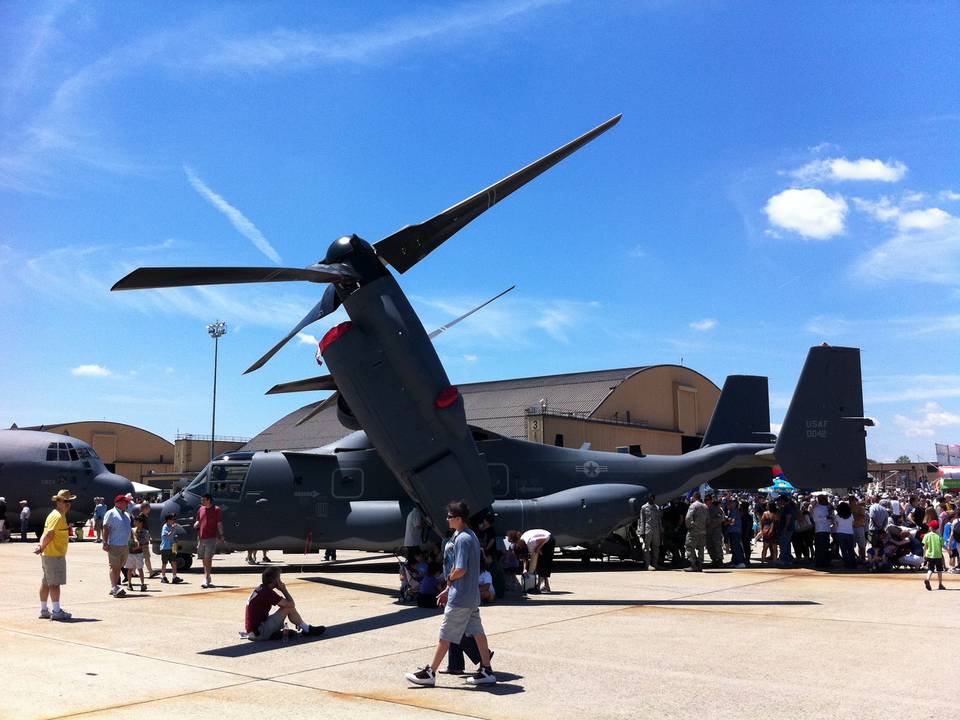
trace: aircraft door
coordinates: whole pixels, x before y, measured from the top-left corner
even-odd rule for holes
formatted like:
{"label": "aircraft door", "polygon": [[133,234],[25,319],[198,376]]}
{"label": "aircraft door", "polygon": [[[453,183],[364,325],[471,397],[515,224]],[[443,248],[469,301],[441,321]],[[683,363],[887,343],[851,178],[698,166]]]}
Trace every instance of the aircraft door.
{"label": "aircraft door", "polygon": [[250,466],[250,462],[215,462],[210,467],[208,486],[216,504],[222,508],[224,529],[228,542],[236,543],[243,542],[247,531],[244,521],[244,514],[240,507],[245,485],[246,479]]}
{"label": "aircraft door", "polygon": [[509,494],[509,488],[510,474],[509,467],[503,463],[488,463],[487,468],[490,476],[492,493],[495,498],[506,498]]}

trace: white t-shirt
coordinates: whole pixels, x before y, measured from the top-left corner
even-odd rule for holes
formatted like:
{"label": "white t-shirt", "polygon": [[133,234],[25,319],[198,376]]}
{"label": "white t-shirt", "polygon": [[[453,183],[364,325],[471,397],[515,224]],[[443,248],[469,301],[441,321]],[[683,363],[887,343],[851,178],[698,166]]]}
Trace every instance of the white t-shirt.
{"label": "white t-shirt", "polygon": [[895,499],[891,501],[891,514],[897,516],[901,515],[901,506],[898,500]]}
{"label": "white t-shirt", "polygon": [[551,534],[547,531],[543,529],[532,529],[523,533],[521,537],[531,554],[538,552],[541,546],[551,538]]}
{"label": "white t-shirt", "polygon": [[812,507],[811,513],[814,523],[814,529],[816,533],[832,531],[832,525],[830,521],[830,517],[831,508],[827,505],[821,505],[818,503]]}
{"label": "white t-shirt", "polygon": [[21,521],[28,520],[30,516],[31,512],[29,506],[24,506],[20,513],[20,517]]}
{"label": "white t-shirt", "polygon": [[486,571],[481,572],[479,576],[478,585],[482,587],[484,585],[488,585],[492,586],[492,576],[490,572],[485,570]]}
{"label": "white t-shirt", "polygon": [[836,532],[839,534],[846,534],[853,535],[853,515],[845,519],[837,515],[835,519],[836,523]]}

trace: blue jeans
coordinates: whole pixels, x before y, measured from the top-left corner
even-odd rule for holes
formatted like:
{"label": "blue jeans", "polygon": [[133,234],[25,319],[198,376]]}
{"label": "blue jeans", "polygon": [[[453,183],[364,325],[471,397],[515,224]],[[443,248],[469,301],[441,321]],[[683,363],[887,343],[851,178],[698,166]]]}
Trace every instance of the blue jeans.
{"label": "blue jeans", "polygon": [[830,539],[830,532],[815,532],[815,567],[830,567],[829,549]]}
{"label": "blue jeans", "polygon": [[836,536],[844,566],[849,569],[856,567],[855,542],[853,534],[838,533]]}
{"label": "blue jeans", "polygon": [[745,558],[742,541],[741,533],[734,533],[728,533],[728,537],[732,555],[732,565],[745,564]]}
{"label": "blue jeans", "polygon": [[781,531],[779,542],[779,558],[778,563],[786,565],[791,565],[794,563],[794,559],[791,553],[791,543],[794,531],[791,529],[785,529]]}

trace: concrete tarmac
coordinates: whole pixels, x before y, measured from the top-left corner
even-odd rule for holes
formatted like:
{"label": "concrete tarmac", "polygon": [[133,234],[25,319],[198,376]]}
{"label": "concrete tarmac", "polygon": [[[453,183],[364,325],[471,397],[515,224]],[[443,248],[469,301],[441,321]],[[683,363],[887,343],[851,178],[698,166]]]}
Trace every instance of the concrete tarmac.
{"label": "concrete tarmac", "polygon": [[626,565],[557,561],[552,594],[511,600],[481,609],[501,683],[490,688],[470,688],[459,677],[440,674],[437,688],[411,688],[402,675],[430,661],[437,636],[440,613],[395,603],[396,564],[391,556],[340,552],[340,562],[300,565],[303,556],[286,556],[285,580],[306,620],[329,627],[318,639],[256,644],[240,639],[246,598],[259,579],[259,571],[244,564],[242,553],[216,557],[213,590],[202,590],[195,569],[177,586],[148,581],[148,592],[110,598],[105,554],[95,543],[71,543],[62,605],[75,616],[67,624],[37,619],[40,563],[29,544],[0,544],[0,653],[3,683],[0,718],[132,717],[303,718],[639,718],[788,718],[933,716],[945,703],[925,666],[944,667],[944,650],[960,627],[960,576],[944,575],[948,591],[925,591],[920,573],[874,575],[774,569],[722,570],[694,573],[642,571]]}

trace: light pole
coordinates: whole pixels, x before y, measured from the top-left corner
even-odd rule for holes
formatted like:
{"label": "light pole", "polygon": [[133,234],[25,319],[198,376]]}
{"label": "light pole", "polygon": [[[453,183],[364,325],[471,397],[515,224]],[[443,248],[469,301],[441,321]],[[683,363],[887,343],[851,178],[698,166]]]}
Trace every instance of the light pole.
{"label": "light pole", "polygon": [[215,455],[215,433],[216,411],[217,372],[218,356],[218,344],[219,338],[226,334],[226,323],[221,320],[207,326],[208,333],[214,340],[215,345],[214,360],[212,421],[210,448],[210,459],[213,460]]}

